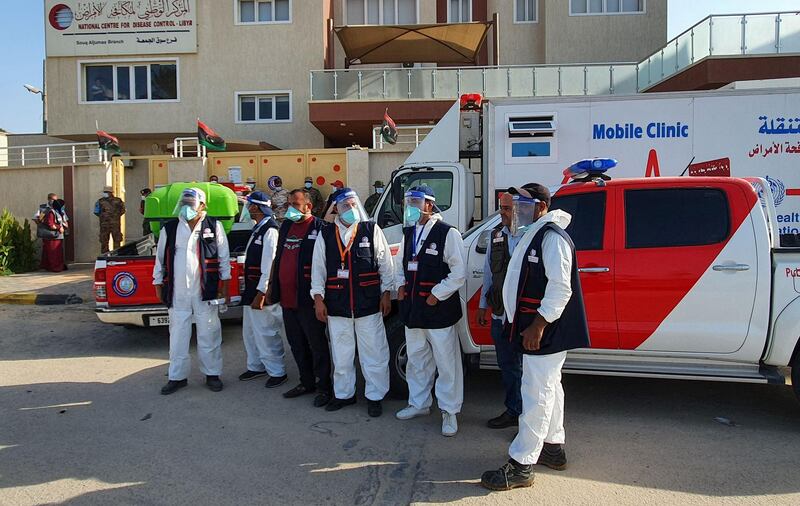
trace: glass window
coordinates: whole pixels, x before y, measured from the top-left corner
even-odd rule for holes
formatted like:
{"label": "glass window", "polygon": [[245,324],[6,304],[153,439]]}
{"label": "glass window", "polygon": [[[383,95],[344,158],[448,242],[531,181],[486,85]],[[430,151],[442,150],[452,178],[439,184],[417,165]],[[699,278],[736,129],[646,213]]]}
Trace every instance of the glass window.
{"label": "glass window", "polygon": [[620,0],[606,0],[606,8],[608,12],[619,12],[620,8]]}
{"label": "glass window", "polygon": [[346,6],[347,8],[347,25],[361,25],[365,24],[364,7],[364,0],[347,0]]}
{"label": "glass window", "polygon": [[417,24],[417,0],[397,0],[398,19],[398,23],[403,24]]}
{"label": "glass window", "polygon": [[288,95],[277,95],[275,98],[275,120],[290,120],[290,101]]}
{"label": "glass window", "polygon": [[450,23],[469,22],[472,20],[471,14],[472,10],[471,5],[471,0],[450,0],[449,5],[449,12],[448,14]]}
{"label": "glass window", "polygon": [[273,100],[272,96],[267,98],[259,98],[258,101],[258,116],[260,120],[271,120],[273,117]]}
{"label": "glass window", "polygon": [[[414,186],[427,185],[434,190],[436,197],[436,205],[440,211],[445,211],[450,208],[452,202],[453,182],[453,174],[446,172],[427,173],[423,172],[411,172],[402,175],[391,184],[399,183],[401,187],[401,195],[408,189]],[[389,195],[383,202],[380,212],[376,216],[380,227],[385,228],[393,225],[402,224],[402,202],[395,202],[393,195]]]}
{"label": "glass window", "polygon": [[152,64],[150,67],[151,83],[151,98],[154,100],[172,100],[177,99],[177,73],[175,64]]}
{"label": "glass window", "polygon": [[395,24],[395,0],[383,0],[383,24]]}
{"label": "glass window", "polygon": [[148,85],[148,69],[146,65],[142,65],[134,67],[134,76],[135,98],[137,100],[146,100],[149,98]]}
{"label": "glass window", "polygon": [[276,21],[290,21],[290,11],[291,9],[290,4],[290,0],[275,0],[275,13],[274,17]]}
{"label": "glass window", "polygon": [[261,23],[284,22],[290,20],[291,0],[239,0],[239,23]]}
{"label": "glass window", "polygon": [[255,109],[256,105],[256,101],[255,97],[240,97],[240,121],[255,121],[256,117]]}
{"label": "glass window", "polygon": [[265,94],[261,95],[240,95],[238,99],[239,105],[239,110],[238,121],[247,122],[264,122],[283,121],[290,120],[290,96],[287,94]]}
{"label": "glass window", "polygon": [[240,22],[255,22],[255,2],[253,1],[240,0],[239,4]]}
{"label": "glass window", "polygon": [[629,13],[644,12],[644,0],[570,0],[570,12],[573,14],[600,14]]}
{"label": "glass window", "polygon": [[605,221],[605,214],[606,192],[596,191],[591,193],[575,194],[560,196],[556,195],[551,200],[551,210],[559,209],[569,213],[572,218],[570,224],[566,229],[578,251],[583,250],[603,250],[603,236]]}
{"label": "glass window", "polygon": [[587,0],[571,0],[571,12],[578,14],[587,13]]}
{"label": "glass window", "polygon": [[516,0],[515,7],[515,21],[520,22],[533,22],[537,21],[537,0]]}
{"label": "glass window", "polygon": [[113,88],[113,65],[99,65],[95,66],[86,66],[86,101],[110,101],[114,99]]}
{"label": "glass window", "polygon": [[625,190],[625,210],[626,248],[639,248],[693,246],[714,244],[723,241],[729,234],[729,212],[727,198],[723,191],[716,189],[695,188],[679,189]]}
{"label": "glass window", "polygon": [[126,66],[117,66],[117,89],[116,96],[117,100],[128,100],[131,98],[130,93],[130,67]]}
{"label": "glass window", "polygon": [[643,12],[644,10],[643,0],[622,0],[622,12]]}
{"label": "glass window", "polygon": [[517,143],[513,143],[511,147],[511,154],[513,158],[528,157],[546,157],[551,155],[551,146],[550,142],[521,142]]}
{"label": "glass window", "polygon": [[376,25],[380,23],[380,0],[367,0],[367,16],[368,24]]}
{"label": "glass window", "polygon": [[261,22],[268,22],[273,21],[273,1],[262,1],[258,3],[258,20]]}
{"label": "glass window", "polygon": [[602,13],[603,11],[603,0],[589,0],[589,5],[588,12],[593,13]]}

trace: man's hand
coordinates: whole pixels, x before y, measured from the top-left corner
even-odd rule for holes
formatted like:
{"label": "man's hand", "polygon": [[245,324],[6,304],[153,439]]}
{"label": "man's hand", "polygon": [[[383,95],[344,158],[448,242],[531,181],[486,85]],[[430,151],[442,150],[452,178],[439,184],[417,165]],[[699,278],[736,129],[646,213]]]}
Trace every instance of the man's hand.
{"label": "man's hand", "polygon": [[478,325],[482,326],[486,326],[488,324],[487,313],[487,308],[479,308],[477,312],[477,321]]}
{"label": "man's hand", "polygon": [[315,313],[318,320],[323,323],[327,323],[328,314],[326,304],[325,306],[324,299],[319,295],[315,295]]}
{"label": "man's hand", "polygon": [[440,299],[436,298],[432,293],[427,297],[426,301],[427,305],[432,306],[434,306],[438,304],[439,300]]}
{"label": "man's hand", "polygon": [[522,344],[523,348],[530,351],[538,351],[540,348],[543,332],[548,322],[538,313],[533,323],[521,332],[522,338],[523,339]]}
{"label": "man's hand", "polygon": [[266,305],[270,305],[274,303],[272,297],[272,293],[271,284],[267,289],[267,291],[264,297],[265,299],[265,303]]}
{"label": "man's hand", "polygon": [[265,299],[265,295],[261,292],[257,291],[253,301],[251,304],[251,308],[255,310],[262,310],[264,306]]}
{"label": "man's hand", "polygon": [[404,286],[401,286],[398,290],[398,301],[401,301],[405,299],[405,290]]}
{"label": "man's hand", "polygon": [[163,286],[162,284],[157,284],[159,285],[154,285],[155,293],[156,291],[156,297],[159,299],[157,300],[162,300],[162,296]]}
{"label": "man's hand", "polygon": [[391,311],[391,305],[390,292],[386,291],[382,295],[380,301],[380,310],[383,316],[384,317],[388,316]]}
{"label": "man's hand", "polygon": [[230,305],[229,288],[229,280],[223,280],[222,283],[222,297],[224,300],[226,305]]}

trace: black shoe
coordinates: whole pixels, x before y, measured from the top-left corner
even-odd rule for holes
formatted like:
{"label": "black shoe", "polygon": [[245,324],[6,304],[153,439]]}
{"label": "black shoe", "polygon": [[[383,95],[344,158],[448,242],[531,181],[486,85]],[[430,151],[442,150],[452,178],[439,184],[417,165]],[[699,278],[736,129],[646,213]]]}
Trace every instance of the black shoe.
{"label": "black shoe", "polygon": [[206,378],[206,384],[209,389],[214,392],[220,392],[223,388],[223,384],[219,377],[215,375],[207,375]]}
{"label": "black shoe", "polygon": [[181,388],[186,387],[188,383],[187,378],[182,380],[169,380],[167,384],[162,387],[160,393],[163,395],[167,395],[171,394],[175,392]]}
{"label": "black shoe", "polygon": [[315,388],[308,388],[301,384],[288,391],[283,393],[283,397],[288,399],[293,398],[299,397],[303,395],[313,393],[315,390]]}
{"label": "black shoe", "polygon": [[551,444],[545,443],[538,459],[537,464],[546,466],[552,469],[561,471],[566,469],[566,454],[561,444]]}
{"label": "black shoe", "polygon": [[380,417],[382,414],[382,404],[380,400],[376,401],[368,400],[368,407],[367,412],[370,417]]}
{"label": "black shoe", "polygon": [[248,370],[242,374],[237,378],[241,381],[248,381],[260,377],[267,375],[267,371],[254,371]]}
{"label": "black shoe", "polygon": [[277,377],[271,377],[266,381],[265,386],[267,388],[274,388],[279,386],[283,384],[289,380],[287,375]]}
{"label": "black shoe", "polygon": [[355,395],[348,399],[342,399],[334,398],[329,401],[325,407],[325,411],[336,411],[346,406],[351,405],[356,403],[356,399]]}
{"label": "black shoe", "polygon": [[331,403],[332,398],[331,394],[323,392],[318,394],[315,398],[313,402],[314,407],[321,407],[326,406],[330,401]]}
{"label": "black shoe", "polygon": [[499,469],[483,473],[481,480],[481,485],[488,489],[498,491],[502,491],[532,486],[534,482],[534,474],[531,465],[523,465],[510,460]]}
{"label": "black shoe", "polygon": [[518,416],[512,414],[508,411],[506,411],[500,415],[496,417],[491,419],[487,422],[487,426],[492,429],[501,429],[510,427],[514,426],[518,426]]}

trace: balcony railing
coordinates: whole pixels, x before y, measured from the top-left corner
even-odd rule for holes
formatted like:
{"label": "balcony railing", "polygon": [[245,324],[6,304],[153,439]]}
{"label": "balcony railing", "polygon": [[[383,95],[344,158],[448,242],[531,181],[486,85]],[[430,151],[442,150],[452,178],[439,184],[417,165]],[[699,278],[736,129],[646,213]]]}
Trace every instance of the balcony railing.
{"label": "balcony railing", "polygon": [[319,70],[310,72],[310,101],[406,100],[453,99],[464,93],[479,92],[490,98],[580,95],[632,94],[645,90],[709,56],[732,56],[800,53],[800,12],[709,16],[669,42],[661,49],[639,63],[541,65],[445,68],[397,68],[375,69]]}
{"label": "balcony railing", "polygon": [[421,125],[417,126],[411,125],[400,125],[396,126],[398,134],[396,144],[389,144],[385,142],[381,134],[381,127],[374,127],[372,131],[372,148],[382,150],[404,151],[402,150],[412,151],[423,141],[434,127],[433,125]]}
{"label": "balcony railing", "polygon": [[61,165],[85,163],[98,163],[108,161],[106,152],[98,148],[98,143],[96,142],[66,143],[32,145],[5,147],[0,147],[0,167],[17,167],[51,165]]}

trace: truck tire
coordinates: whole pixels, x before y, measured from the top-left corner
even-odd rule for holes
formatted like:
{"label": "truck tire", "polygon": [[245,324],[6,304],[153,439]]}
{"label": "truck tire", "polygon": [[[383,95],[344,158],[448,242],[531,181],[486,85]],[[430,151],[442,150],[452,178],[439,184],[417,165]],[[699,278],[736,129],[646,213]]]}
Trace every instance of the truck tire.
{"label": "truck tire", "polygon": [[794,359],[791,365],[791,377],[793,390],[796,397],[799,402],[800,400],[800,349],[795,354]]}
{"label": "truck tire", "polygon": [[389,395],[393,398],[398,399],[407,400],[408,396],[408,389],[405,370],[407,361],[407,354],[404,327],[398,316],[394,315],[385,321],[385,325],[390,354],[389,366],[390,378],[390,386]]}

